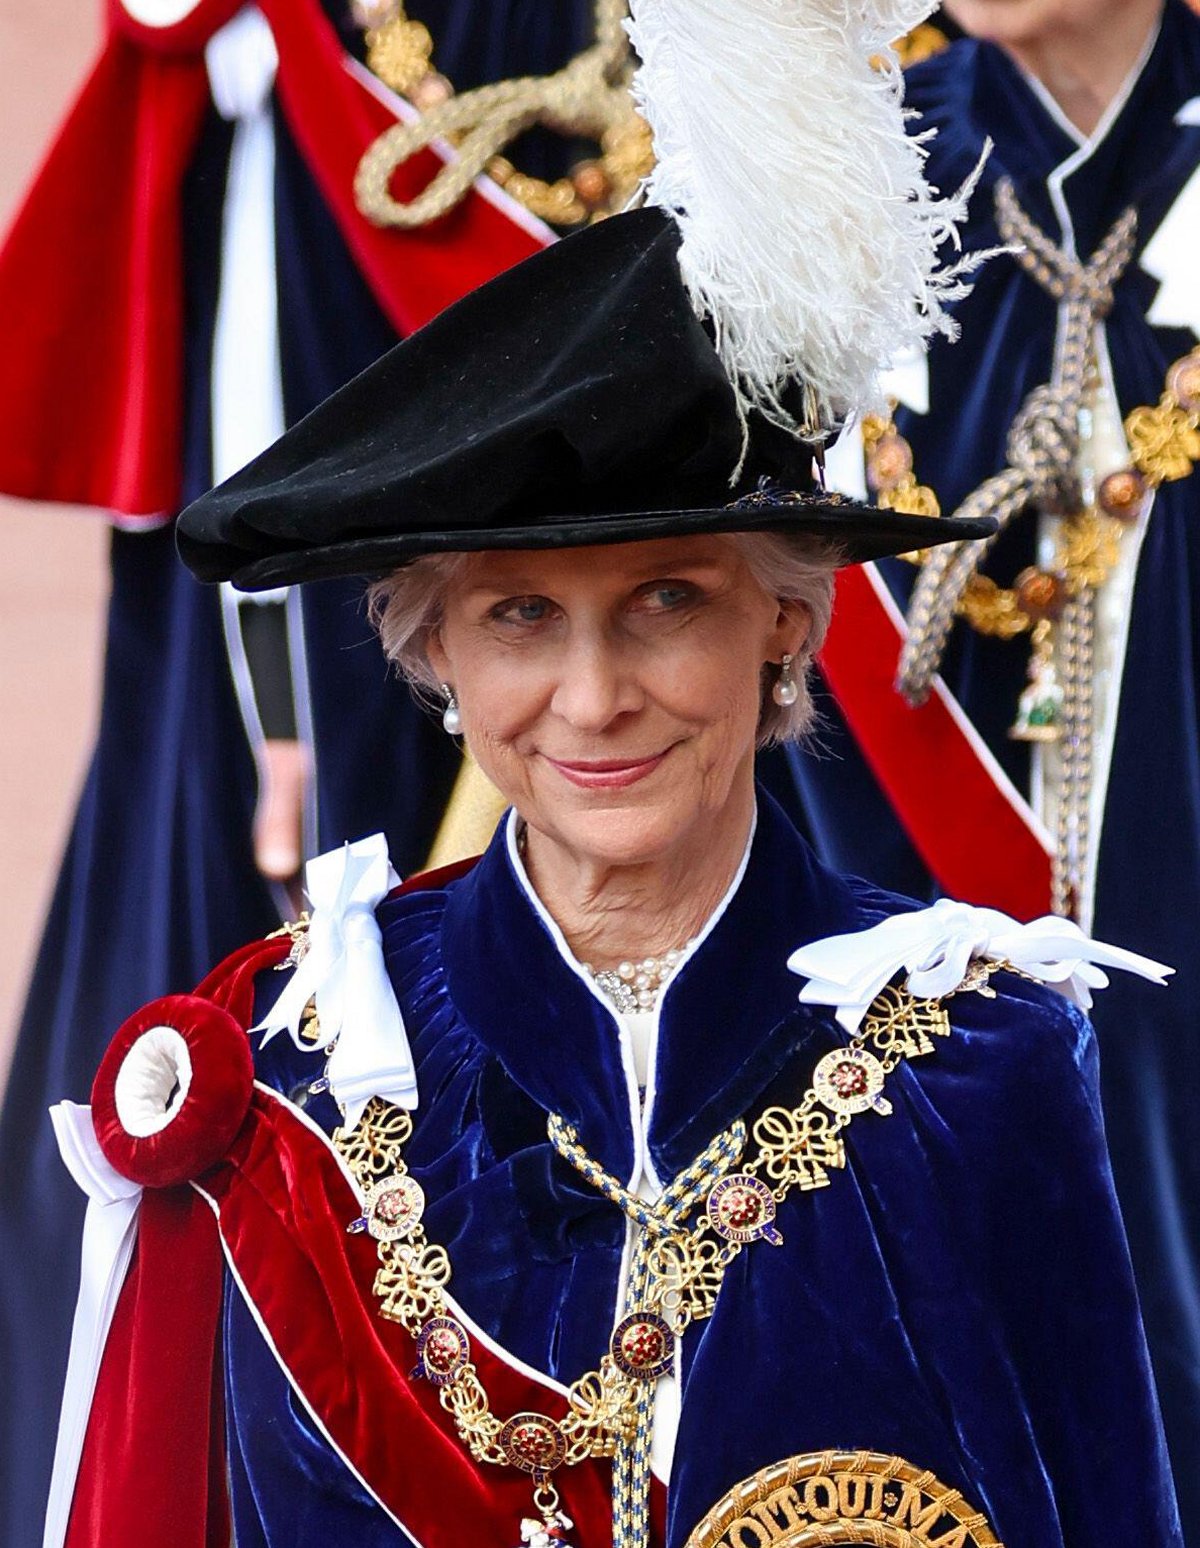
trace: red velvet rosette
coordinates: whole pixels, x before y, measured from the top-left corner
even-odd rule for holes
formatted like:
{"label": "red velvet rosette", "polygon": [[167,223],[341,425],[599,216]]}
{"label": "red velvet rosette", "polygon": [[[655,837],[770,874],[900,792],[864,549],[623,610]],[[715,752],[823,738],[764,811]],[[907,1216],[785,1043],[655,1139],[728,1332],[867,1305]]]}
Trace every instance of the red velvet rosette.
{"label": "red velvet rosette", "polygon": [[121,1175],[147,1188],[166,1188],[193,1180],[223,1157],[248,1114],[253,1088],[253,1065],[248,1036],[233,1016],[205,998],[176,994],[153,1001],[129,1018],[114,1037],[98,1070],[92,1090],[92,1119],[99,1144],[107,1160]]}

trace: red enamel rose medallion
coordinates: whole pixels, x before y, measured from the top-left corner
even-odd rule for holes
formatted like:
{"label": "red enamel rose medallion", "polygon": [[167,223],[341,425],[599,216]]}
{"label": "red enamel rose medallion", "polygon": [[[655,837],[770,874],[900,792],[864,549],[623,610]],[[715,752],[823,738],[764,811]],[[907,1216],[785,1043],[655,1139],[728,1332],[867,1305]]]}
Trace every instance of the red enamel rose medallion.
{"label": "red enamel rose medallion", "polygon": [[426,1322],[416,1341],[417,1366],[414,1374],[426,1378],[439,1388],[452,1380],[462,1371],[470,1356],[470,1346],[466,1332],[460,1323],[450,1317],[438,1316]]}
{"label": "red enamel rose medallion", "polygon": [[782,1244],[782,1237],[774,1225],[776,1202],[771,1190],[757,1178],[746,1173],[732,1173],[718,1182],[707,1197],[707,1216],[712,1228],[726,1240],[742,1244],[762,1239],[776,1245]]}
{"label": "red enamel rose medallion", "polygon": [[610,1351],[615,1364],[626,1375],[639,1380],[654,1380],[669,1373],[673,1364],[675,1339],[672,1330],[664,1318],[650,1311],[640,1310],[628,1314],[617,1323],[611,1338]]}
{"label": "red enamel rose medallion", "polygon": [[421,1220],[425,1205],[423,1189],[409,1174],[398,1174],[382,1179],[365,1194],[363,1213],[346,1228],[352,1233],[366,1231],[375,1239],[382,1242],[401,1240],[411,1235]]}
{"label": "red enamel rose medallion", "polygon": [[566,1451],[566,1440],[558,1423],[545,1415],[533,1412],[523,1412],[515,1415],[502,1427],[498,1438],[499,1444],[510,1464],[530,1474],[545,1476],[555,1470],[563,1461]]}
{"label": "red enamel rose medallion", "polygon": [[872,1109],[884,1116],[892,1111],[890,1102],[881,1094],[886,1078],[883,1066],[876,1057],[862,1048],[848,1047],[831,1051],[820,1060],[814,1072],[813,1087],[818,1100],[833,1113],[847,1117]]}

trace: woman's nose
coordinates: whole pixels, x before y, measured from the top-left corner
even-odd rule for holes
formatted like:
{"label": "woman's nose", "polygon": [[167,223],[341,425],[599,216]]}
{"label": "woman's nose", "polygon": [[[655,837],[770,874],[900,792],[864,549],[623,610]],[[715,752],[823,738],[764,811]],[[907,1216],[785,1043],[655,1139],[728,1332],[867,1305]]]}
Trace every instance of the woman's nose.
{"label": "woman's nose", "polygon": [[620,650],[607,640],[593,640],[570,649],[562,657],[559,677],[551,702],[553,712],[579,730],[597,732],[604,730],[619,716],[639,708],[643,701],[643,695],[634,675],[628,671]]}

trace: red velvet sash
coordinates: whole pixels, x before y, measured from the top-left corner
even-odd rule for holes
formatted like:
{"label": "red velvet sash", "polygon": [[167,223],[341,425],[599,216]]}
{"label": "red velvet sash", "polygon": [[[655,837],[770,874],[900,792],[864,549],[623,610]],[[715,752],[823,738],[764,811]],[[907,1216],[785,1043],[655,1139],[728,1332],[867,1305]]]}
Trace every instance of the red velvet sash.
{"label": "red velvet sash", "polygon": [[[151,520],[175,510],[180,494],[183,382],[182,182],[210,99],[202,45],[237,7],[229,0],[205,0],[175,28],[141,28],[114,2],[104,49],[17,216],[0,256],[0,322],[5,342],[5,366],[0,375],[0,490],[20,497],[85,504]],[[353,206],[353,174],[363,150],[396,118],[357,77],[318,0],[260,0],[279,50],[278,97],[290,128],[354,257],[397,333],[408,334],[458,298],[542,245],[537,234],[476,193],[437,225],[402,234],[373,227]],[[402,168],[392,185],[400,198],[420,190],[440,164],[431,151]]]}
{"label": "red velvet sash", "polygon": [[219,1333],[222,1280],[220,1253],[211,1213],[200,1195],[185,1187],[145,1192],[139,1214],[137,1248],[110,1327],[91,1408],[66,1541],[69,1548],[226,1548],[231,1539],[226,1477],[223,1378]]}
{"label": "red velvet sash", "polygon": [[[189,1185],[147,1189],[142,1200],[137,1255],[122,1292],[102,1361],[72,1508],[67,1548],[223,1548],[229,1542],[219,1336],[222,1253],[289,1381],[328,1440],[389,1513],[428,1548],[513,1548],[522,1516],[531,1515],[531,1481],[511,1468],[474,1463],[429,1382],[414,1378],[415,1342],[399,1325],[381,1317],[372,1288],[379,1260],[371,1237],[346,1232],[361,1203],[330,1142],[280,1096],[255,1086],[247,1117],[224,1155]],[[254,975],[284,958],[291,943],[279,938],[237,952],[191,996],[158,1003],[158,1017],[185,1032],[199,1069],[200,1041],[191,1042],[190,1014],[205,1037],[250,1019]],[[497,1415],[533,1410],[562,1419],[568,1409],[564,1396],[472,1336],[472,1356]],[[554,1476],[577,1540],[594,1546],[610,1541],[610,1464],[591,1460]],[[655,1541],[661,1542],[666,1496],[654,1486]],[[180,1137],[181,1150],[195,1143],[189,1133]]]}
{"label": "red velvet sash", "polygon": [[903,639],[903,626],[873,565],[840,571],[833,622],[818,663],[851,731],[916,850],[948,896],[1001,910],[1024,921],[1050,912],[1050,854],[1026,804],[1007,781],[940,682],[924,704],[914,708],[895,690],[894,681]]}

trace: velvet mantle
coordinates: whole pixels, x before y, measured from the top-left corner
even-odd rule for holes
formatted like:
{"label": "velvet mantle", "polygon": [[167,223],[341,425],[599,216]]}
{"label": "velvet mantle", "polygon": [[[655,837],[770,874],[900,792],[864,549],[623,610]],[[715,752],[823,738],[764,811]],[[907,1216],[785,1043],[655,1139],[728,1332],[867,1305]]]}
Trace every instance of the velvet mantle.
{"label": "velvet mantle", "polygon": [[[793,1453],[857,1447],[898,1454],[962,1490],[1007,1543],[1040,1548],[1181,1542],[1141,1325],[1100,1122],[1095,1042],[1087,1020],[1042,987],[1002,974],[995,1000],[969,994],[951,1001],[954,1036],[892,1079],[893,1116],[857,1118],[848,1133],[848,1163],[821,1192],[791,1195],[779,1211],[784,1246],[754,1245],[734,1263],[712,1319],[689,1330],[682,1351],[683,1410],[668,1497],[667,1545],[678,1548],[715,1499],[744,1476]],[[428,1234],[450,1250],[455,1300],[505,1350],[554,1381],[568,1382],[599,1361],[619,1305],[624,1219],[553,1154],[544,1132],[547,1111],[563,1113],[593,1156],[623,1181],[635,1176],[644,1150],[660,1179],[683,1168],[720,1128],[770,1102],[799,1100],[818,1056],[841,1039],[829,1012],[800,1004],[785,958],[800,943],[869,925],[909,904],[826,870],[765,794],[746,871],[725,909],[663,998],[644,1129],[630,1106],[632,1072],[614,1020],[531,899],[502,832],[475,869],[447,886],[389,898],[380,911],[387,960],[413,1044],[422,1095],[408,1161],[428,1194]],[[226,1349],[235,1525],[240,1544],[404,1541],[299,1412],[235,1289],[227,1300]],[[307,1102],[310,1117],[332,1122],[327,1097],[305,1094],[319,1063],[276,1038],[259,1058],[259,1077]],[[446,1499],[448,1543],[453,1537],[454,1500]]]}
{"label": "velvet mantle", "polygon": [[[1196,716],[1200,679],[1196,618],[1200,594],[1200,473],[1156,495],[1138,563],[1098,860],[1093,934],[1158,956],[1179,970],[1168,996],[1135,982],[1118,984],[1096,1004],[1106,1123],[1189,1540],[1200,1541],[1200,1089],[1193,1049],[1200,968],[1193,923],[1200,908],[1200,744]],[[1190,329],[1152,326],[1147,319],[1159,286],[1139,261],[1200,165],[1200,125],[1187,105],[1200,97],[1200,19],[1180,0],[1166,0],[1159,34],[1126,99],[1090,148],[1081,150],[1007,56],[990,46],[966,40],[909,73],[909,101],[937,131],[928,164],[931,181],[950,189],[975,164],[986,134],[995,142],[964,238],[969,249],[996,243],[991,191],[1000,175],[1012,176],[1020,203],[1056,242],[1065,235],[1054,202],[1069,215],[1079,253],[1089,255],[1127,205],[1137,206],[1139,221],[1135,259],[1118,285],[1105,332],[1121,411],[1158,401],[1168,366],[1197,343]],[[1051,374],[1056,322],[1055,304],[1007,257],[986,264],[969,299],[957,309],[963,336],[952,346],[936,342],[930,354],[930,413],[899,416],[921,479],[933,485],[947,511],[1003,465],[1006,432],[1026,394]],[[823,698],[825,759],[793,756],[794,802],[823,860],[889,887],[928,898],[934,886],[831,702]],[[1028,748],[1007,736],[1025,673],[1027,645],[982,638],[960,623],[943,667],[948,686],[1019,790],[1029,791]],[[1035,521],[1024,517],[997,542],[986,571],[1004,585],[1034,559]],[[913,573],[906,565],[881,566],[902,604]],[[994,835],[979,826],[966,847],[987,850]]]}

